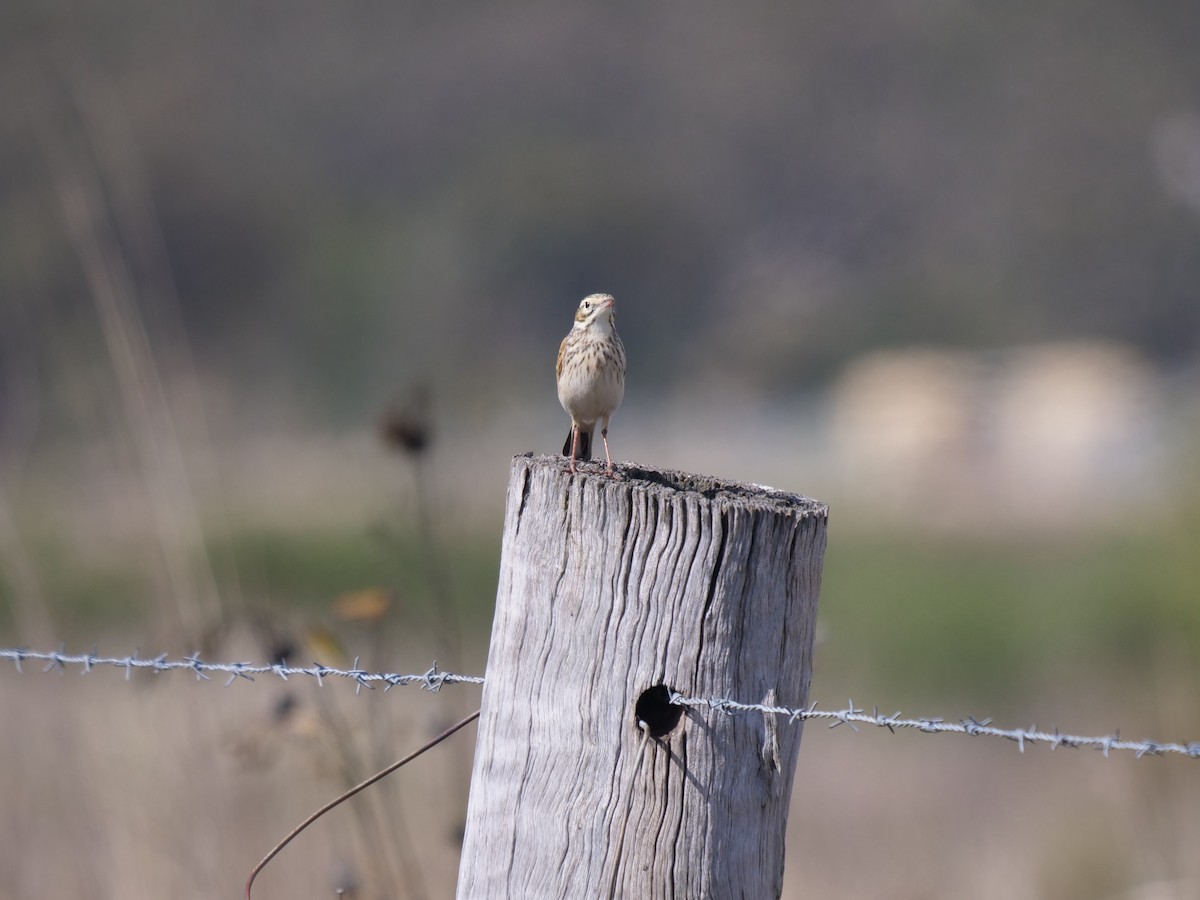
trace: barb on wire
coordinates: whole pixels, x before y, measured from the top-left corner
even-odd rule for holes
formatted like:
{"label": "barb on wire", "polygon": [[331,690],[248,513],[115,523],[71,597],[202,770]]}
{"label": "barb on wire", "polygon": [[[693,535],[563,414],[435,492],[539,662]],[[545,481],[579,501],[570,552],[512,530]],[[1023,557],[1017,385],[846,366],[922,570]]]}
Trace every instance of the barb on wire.
{"label": "barb on wire", "polygon": [[672,691],[670,703],[691,708],[706,708],[725,714],[753,712],[786,718],[791,724],[798,720],[817,719],[829,720],[831,728],[846,725],[855,730],[858,723],[886,728],[893,733],[900,728],[914,729],[928,733],[958,733],[975,736],[990,736],[1006,738],[1017,743],[1022,753],[1027,743],[1048,743],[1053,750],[1060,747],[1100,749],[1106,757],[1113,750],[1133,750],[1137,757],[1162,755],[1172,753],[1200,759],[1200,740],[1186,744],[1160,742],[1148,740],[1133,741],[1120,738],[1119,734],[1091,737],[1063,734],[1059,730],[1041,731],[1034,726],[1028,729],[1004,729],[991,725],[991,719],[978,720],[970,717],[957,721],[948,721],[940,717],[905,718],[898,712],[885,716],[876,709],[869,713],[849,702],[846,708],[839,710],[818,710],[815,704],[799,708],[742,702],[719,698],[691,698]]}
{"label": "barb on wire", "polygon": [[483,684],[483,676],[462,675],[438,670],[436,662],[423,674],[374,673],[361,669],[356,659],[351,669],[341,669],[317,663],[307,666],[294,666],[281,663],[265,665],[242,662],[224,663],[202,661],[198,653],[172,660],[165,653],[151,658],[140,657],[137,652],[125,657],[105,657],[93,653],[73,655],[62,652],[43,652],[24,649],[0,649],[0,659],[13,661],[18,671],[23,671],[22,662],[31,661],[44,663],[43,671],[64,670],[78,665],[81,674],[89,673],[99,666],[109,666],[125,670],[126,680],[134,670],[148,670],[156,673],[181,670],[191,671],[198,680],[210,680],[210,674],[226,674],[225,687],[240,679],[253,681],[255,676],[276,676],[285,681],[294,676],[312,677],[321,685],[327,677],[354,680],[357,690],[383,684],[385,691],[397,686],[415,685],[435,693],[448,684]]}

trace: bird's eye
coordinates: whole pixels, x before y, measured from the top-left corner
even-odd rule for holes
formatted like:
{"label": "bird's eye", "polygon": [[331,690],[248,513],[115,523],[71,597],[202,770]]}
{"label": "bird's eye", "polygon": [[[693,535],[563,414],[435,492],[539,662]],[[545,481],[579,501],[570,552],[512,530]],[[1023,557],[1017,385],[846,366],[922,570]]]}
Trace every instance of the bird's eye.
{"label": "bird's eye", "polygon": [[585,301],[583,305],[584,309],[586,310],[590,310],[592,305],[589,301]]}

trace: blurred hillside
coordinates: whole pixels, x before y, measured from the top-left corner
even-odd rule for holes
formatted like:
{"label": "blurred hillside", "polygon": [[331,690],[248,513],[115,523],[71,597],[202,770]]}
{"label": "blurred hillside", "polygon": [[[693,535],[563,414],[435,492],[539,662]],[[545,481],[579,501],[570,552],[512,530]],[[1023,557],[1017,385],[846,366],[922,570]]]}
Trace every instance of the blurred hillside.
{"label": "blurred hillside", "polygon": [[[33,346],[44,370],[98,355],[90,283],[64,225],[63,184],[94,179],[93,221],[119,253],[168,373],[185,337],[205,382],[246,415],[282,408],[302,419],[349,424],[370,416],[409,378],[432,377],[459,403],[509,403],[508,388],[544,390],[547,367],[578,295],[597,289],[615,293],[632,359],[635,396],[714,389],[780,398],[827,379],[859,350],[917,342],[989,347],[1068,337],[1116,338],[1169,365],[1194,360],[1200,328],[1200,56],[1200,15],[1193,4],[1022,4],[994,7],[910,2],[872,8],[716,4],[576,7],[550,3],[434,9],[391,3],[86,4],[81,2],[11,3],[0,14],[0,279],[5,345]],[[62,400],[59,383],[47,379],[44,400]]]}

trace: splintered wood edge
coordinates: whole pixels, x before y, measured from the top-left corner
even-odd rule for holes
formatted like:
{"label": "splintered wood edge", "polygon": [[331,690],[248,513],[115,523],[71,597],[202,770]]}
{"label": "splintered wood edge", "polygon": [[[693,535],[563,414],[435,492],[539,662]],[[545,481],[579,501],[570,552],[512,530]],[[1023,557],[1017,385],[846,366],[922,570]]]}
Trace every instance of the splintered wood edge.
{"label": "splintered wood edge", "polygon": [[[828,504],[806,496],[761,485],[633,463],[613,463],[616,480],[663,495],[689,493],[720,503],[815,518],[828,518]],[[535,454],[531,451],[514,456],[514,464],[521,460],[528,460],[528,467],[556,470],[569,478],[567,458],[555,455]],[[604,463],[594,461],[587,463],[577,463],[576,478],[609,480]]]}

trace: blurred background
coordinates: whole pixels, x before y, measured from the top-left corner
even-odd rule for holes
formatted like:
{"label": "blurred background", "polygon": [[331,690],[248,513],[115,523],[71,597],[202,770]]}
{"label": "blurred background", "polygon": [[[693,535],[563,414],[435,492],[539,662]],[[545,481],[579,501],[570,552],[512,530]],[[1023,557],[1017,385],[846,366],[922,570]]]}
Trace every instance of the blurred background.
{"label": "blurred background", "polygon": [[[899,2],[875,7],[710,3],[419,7],[409,3],[21,1],[0,6],[0,643],[22,645],[348,664],[389,671],[484,671],[510,456],[558,450],[569,424],[554,395],[552,360],[583,294],[613,292],[630,361],[625,402],[609,431],[615,458],[763,483],[821,498],[833,507],[812,699],[937,715],[1186,741],[1200,738],[1200,53],[1196,4]],[[0,794],[13,811],[0,826],[0,896],[231,896],[260,856],[307,812],[475,707],[477,692],[360,697],[301,685],[199,686],[180,678],[3,676]],[[1186,759],[1147,760],[810,728],[797,772],[785,897],[1200,897],[1200,780]],[[255,896],[441,897],[453,891],[473,732],[305,835],[264,874]]]}

